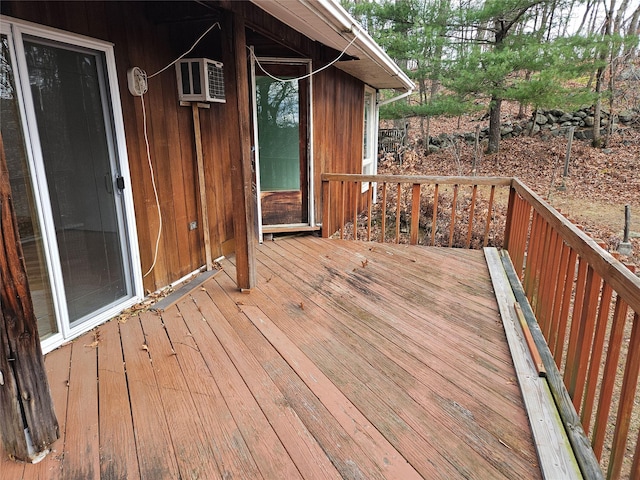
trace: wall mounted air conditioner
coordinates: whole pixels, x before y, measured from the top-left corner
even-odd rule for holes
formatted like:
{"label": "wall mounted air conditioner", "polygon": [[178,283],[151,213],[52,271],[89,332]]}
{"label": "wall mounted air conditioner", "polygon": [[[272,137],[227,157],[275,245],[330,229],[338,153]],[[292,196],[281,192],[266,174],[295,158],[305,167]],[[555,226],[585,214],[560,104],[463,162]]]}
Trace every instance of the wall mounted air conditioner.
{"label": "wall mounted air conditioner", "polygon": [[204,58],[185,58],[180,60],[176,64],[176,69],[178,84],[178,92],[179,100],[184,101],[190,101],[213,102],[225,103],[223,63]]}

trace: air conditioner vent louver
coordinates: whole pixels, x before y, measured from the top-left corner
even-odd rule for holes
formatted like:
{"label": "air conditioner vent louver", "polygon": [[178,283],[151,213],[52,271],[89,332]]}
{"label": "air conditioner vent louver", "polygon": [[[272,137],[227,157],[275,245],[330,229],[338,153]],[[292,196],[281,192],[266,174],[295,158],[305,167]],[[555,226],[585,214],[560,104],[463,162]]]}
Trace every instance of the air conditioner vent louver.
{"label": "air conditioner vent louver", "polygon": [[223,63],[204,58],[193,58],[189,59],[185,58],[176,63],[176,69],[178,84],[178,91],[179,99],[186,101],[217,102],[226,103],[224,87],[224,82]]}

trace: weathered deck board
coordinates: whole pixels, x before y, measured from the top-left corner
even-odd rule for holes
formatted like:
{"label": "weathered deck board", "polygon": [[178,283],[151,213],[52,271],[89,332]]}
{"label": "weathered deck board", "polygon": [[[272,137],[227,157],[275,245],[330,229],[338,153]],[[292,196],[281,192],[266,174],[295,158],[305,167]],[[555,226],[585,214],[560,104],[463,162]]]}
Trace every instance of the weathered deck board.
{"label": "weathered deck board", "polygon": [[131,412],[135,428],[136,449],[138,456],[139,469],[141,478],[178,478],[178,466],[166,418],[172,412],[165,412],[161,400],[159,391],[145,338],[138,317],[133,317],[120,325],[120,333],[126,366]]}
{"label": "weathered deck board", "polygon": [[[413,452],[412,463],[425,477],[432,478],[438,474],[445,478],[461,474],[458,470],[449,471],[457,458],[465,458],[464,449],[468,443],[481,450],[496,439],[489,436],[464,412],[451,405],[448,410],[437,404],[446,404],[446,399],[431,392],[428,398],[420,389],[415,401],[407,391],[392,381],[409,375],[407,371],[401,371],[392,358],[377,354],[366,360],[366,351],[375,352],[376,348],[373,344],[366,345],[358,351],[353,344],[343,344],[342,340],[351,336],[347,331],[329,335],[333,318],[329,319],[326,312],[316,314],[313,303],[306,305],[296,322],[278,321],[294,314],[283,315],[274,304],[265,308],[267,301],[260,301],[261,308],[273,318],[275,323],[284,324],[287,336],[295,339],[304,351],[323,369],[328,369],[332,378],[338,382],[341,390],[349,393],[352,400],[361,411],[369,411],[369,418],[376,418],[381,411],[385,415],[378,419],[377,426],[380,430],[391,431],[406,448],[399,447],[403,452],[412,451],[412,445],[419,445]],[[289,291],[275,279],[268,283],[273,296],[281,295],[285,298],[295,298],[295,292]],[[500,450],[491,452],[491,461],[497,463],[506,460],[505,456],[512,453],[502,445]],[[474,474],[498,479],[501,474],[486,465],[487,471],[481,472],[480,466]],[[438,455],[429,457],[428,464],[424,464],[426,448]],[[446,388],[440,388],[438,393],[447,397]],[[436,473],[428,470],[430,464],[437,467]],[[378,375],[380,371],[393,373],[385,376]],[[411,382],[404,382],[404,386],[411,388]],[[517,444],[520,440],[515,436],[511,439]],[[405,435],[401,436],[400,425]],[[471,431],[474,438],[468,438]],[[352,332],[351,337],[358,338]],[[391,429],[383,426],[392,425]],[[261,290],[269,288],[264,285]]]}
{"label": "weathered deck board", "polygon": [[100,445],[100,469],[102,478],[125,478],[134,480],[140,477],[136,453],[134,433],[128,394],[123,354],[120,340],[119,325],[117,321],[111,321],[99,328],[101,333],[98,346],[98,369]]}
{"label": "weathered deck board", "polygon": [[82,468],[81,478],[145,478],[327,478],[540,478],[536,454],[482,252],[321,240],[309,237],[272,241],[258,248],[259,286],[247,295],[236,290],[234,263],[223,261],[224,271],[201,285],[160,314],[150,312],[99,327],[97,338],[90,334],[48,355],[46,362],[63,438],[54,445],[56,451],[39,465],[15,465],[0,459],[0,478],[72,478]]}
{"label": "weathered deck board", "polygon": [[98,391],[96,379],[98,374],[97,361],[97,344],[95,344],[97,333],[89,332],[74,341],[71,356],[71,367],[69,371],[69,389],[67,405],[67,412],[65,442],[65,451],[82,452],[82,455],[64,455],[62,469],[64,478],[96,478],[100,473],[99,443]]}
{"label": "weathered deck board", "polygon": [[215,380],[216,372],[209,369],[192,334],[184,321],[179,321],[177,317],[183,317],[190,312],[189,307],[196,307],[190,299],[178,302],[178,309],[172,308],[163,313],[164,322],[177,358],[192,396],[196,410],[205,428],[206,442],[211,445],[222,479],[233,476],[258,480],[261,476],[235,421]]}

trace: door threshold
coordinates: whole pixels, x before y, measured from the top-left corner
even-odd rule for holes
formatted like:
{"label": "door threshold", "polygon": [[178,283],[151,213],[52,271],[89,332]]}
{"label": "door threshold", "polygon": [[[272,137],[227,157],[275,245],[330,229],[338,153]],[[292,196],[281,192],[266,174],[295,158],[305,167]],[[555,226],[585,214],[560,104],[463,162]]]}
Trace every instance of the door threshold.
{"label": "door threshold", "polygon": [[295,224],[293,225],[280,225],[262,226],[262,233],[282,233],[305,232],[309,232],[318,231],[322,228],[320,226],[300,225]]}

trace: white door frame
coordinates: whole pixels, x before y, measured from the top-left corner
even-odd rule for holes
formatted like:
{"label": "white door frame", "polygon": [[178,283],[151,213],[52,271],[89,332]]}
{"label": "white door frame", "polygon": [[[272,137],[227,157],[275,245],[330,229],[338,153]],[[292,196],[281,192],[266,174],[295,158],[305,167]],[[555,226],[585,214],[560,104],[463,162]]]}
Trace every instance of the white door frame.
{"label": "white door frame", "polygon": [[299,65],[307,66],[307,70],[309,77],[309,116],[307,129],[308,133],[307,183],[308,207],[308,223],[284,225],[282,227],[315,227],[315,204],[313,138],[313,86],[312,63],[311,59],[297,58],[267,57],[257,57],[253,54],[253,46],[250,47],[251,53],[251,72],[253,133],[253,137],[255,149],[253,153],[255,162],[258,224],[259,242],[263,243],[263,231],[261,201],[259,147],[257,117],[256,68],[261,68],[256,65],[256,58],[260,64]]}

